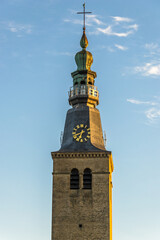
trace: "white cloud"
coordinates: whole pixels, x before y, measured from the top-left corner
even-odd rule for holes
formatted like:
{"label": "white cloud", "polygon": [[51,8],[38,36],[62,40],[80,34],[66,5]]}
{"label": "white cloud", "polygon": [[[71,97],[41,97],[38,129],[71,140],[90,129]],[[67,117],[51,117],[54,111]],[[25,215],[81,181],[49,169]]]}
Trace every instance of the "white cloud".
{"label": "white cloud", "polygon": [[97,28],[98,31],[108,35],[111,35],[112,33],[112,28],[113,27],[109,26],[108,27],[104,29],[100,28]]}
{"label": "white cloud", "polygon": [[148,105],[152,105],[153,106],[158,104],[156,102],[148,101],[142,101],[134,99],[127,99],[127,103],[128,102],[139,105],[143,104]]}
{"label": "white cloud", "polygon": [[150,75],[155,75],[160,76],[160,64],[157,65],[156,65],[149,67],[148,71],[147,69],[147,74]]}
{"label": "white cloud", "polygon": [[[133,19],[127,18],[116,16],[117,17],[112,17],[112,18],[114,21],[114,23],[110,24],[108,27],[104,28],[97,28],[97,31],[104,34],[111,36],[124,37],[128,37],[130,35],[136,33],[134,32],[138,30],[138,24],[136,24],[128,25],[128,23],[133,21]],[[117,28],[118,25],[119,29],[120,30],[115,30],[115,26]],[[128,31],[124,31],[124,29],[128,29]]]}
{"label": "white cloud", "polygon": [[160,76],[160,46],[156,43],[155,43],[151,42],[153,43],[148,43],[144,44],[144,49],[148,50],[145,52],[144,56],[147,60],[147,61],[143,63],[138,66],[134,67],[134,73],[137,73],[142,75],[142,76],[155,78]]}
{"label": "white cloud", "polygon": [[155,108],[151,108],[146,111],[145,112],[146,116],[150,121],[154,122],[156,120],[160,119],[160,107],[159,109]]}
{"label": "white cloud", "polygon": [[115,47],[119,49],[119,50],[126,51],[128,48],[124,46],[116,44],[115,43]]}
{"label": "white cloud", "polygon": [[[138,30],[138,26],[137,24],[133,24],[131,25],[128,23],[133,22],[133,19],[125,17],[115,16],[111,17],[112,20],[110,24],[107,24],[101,20],[102,18],[101,16],[95,15],[86,15],[86,26],[90,26],[89,34],[96,34],[94,35],[101,34],[101,33],[109,36],[126,37],[127,37],[130,35],[136,33],[134,32]],[[70,23],[83,25],[83,24],[82,15],[80,19],[75,18],[64,19],[64,22],[68,22]],[[106,26],[108,27],[104,27],[104,25]],[[98,27],[95,26],[97,25]],[[124,30],[125,28],[125,32]]]}
{"label": "white cloud", "polygon": [[[102,25],[106,24],[102,22],[97,15],[86,15],[86,26],[95,26],[95,24],[100,25]],[[70,22],[74,24],[78,24],[83,25],[83,21],[81,17],[81,19],[73,18],[75,19],[64,19],[64,22]]]}
{"label": "white cloud", "polygon": [[119,33],[121,32],[116,32],[112,30],[112,26],[111,25],[106,28],[97,28],[98,31],[103,33],[107,35],[121,37],[127,37],[129,35],[135,33],[132,31],[123,32]]}
{"label": "white cloud", "polygon": [[134,25],[125,26],[125,28],[129,29],[133,29],[133,30],[137,31],[139,27],[138,24],[132,24]]}
{"label": "white cloud", "polygon": [[144,76],[154,76],[152,77],[160,76],[160,63],[159,61],[157,62],[158,61],[154,62],[146,63],[142,66],[139,66],[135,67],[135,71],[136,73],[140,73]]}
{"label": "white cloud", "polygon": [[97,15],[87,15],[86,18],[86,23],[87,21],[91,23],[96,23],[98,25],[104,25],[105,23],[100,20],[99,20]]}
{"label": "white cloud", "polygon": [[[154,99],[154,101],[144,101],[133,99],[127,99],[127,102],[129,102],[133,104],[140,105],[146,105],[147,108],[149,108],[143,111],[143,112],[150,123],[156,123],[159,119],[160,121],[160,97],[155,96]],[[153,106],[151,107],[148,106]]]}
{"label": "white cloud", "polygon": [[113,17],[112,15],[112,19],[113,18],[115,22],[132,22],[133,20],[129,18],[125,17],[115,16]]}

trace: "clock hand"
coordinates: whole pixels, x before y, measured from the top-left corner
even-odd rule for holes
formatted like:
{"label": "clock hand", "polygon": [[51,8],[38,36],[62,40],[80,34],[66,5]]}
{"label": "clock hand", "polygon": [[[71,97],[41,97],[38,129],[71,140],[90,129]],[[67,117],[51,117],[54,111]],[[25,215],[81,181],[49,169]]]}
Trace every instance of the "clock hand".
{"label": "clock hand", "polygon": [[82,132],[75,134],[73,135],[75,136],[82,134],[80,133]]}
{"label": "clock hand", "polygon": [[86,131],[82,130],[79,138],[82,138],[82,134]]}
{"label": "clock hand", "polygon": [[86,131],[83,130],[79,133],[73,135],[80,135],[80,136]]}

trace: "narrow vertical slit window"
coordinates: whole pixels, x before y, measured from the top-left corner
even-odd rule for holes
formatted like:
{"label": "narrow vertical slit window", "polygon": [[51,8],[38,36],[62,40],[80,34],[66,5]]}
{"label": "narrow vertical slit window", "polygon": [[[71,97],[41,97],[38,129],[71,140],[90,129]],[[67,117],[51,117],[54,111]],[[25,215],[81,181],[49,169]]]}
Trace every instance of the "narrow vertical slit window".
{"label": "narrow vertical slit window", "polygon": [[84,170],[83,179],[83,189],[92,189],[92,174],[91,169],[87,168]]}
{"label": "narrow vertical slit window", "polygon": [[70,189],[79,189],[79,171],[75,168],[73,169],[72,169],[70,177]]}

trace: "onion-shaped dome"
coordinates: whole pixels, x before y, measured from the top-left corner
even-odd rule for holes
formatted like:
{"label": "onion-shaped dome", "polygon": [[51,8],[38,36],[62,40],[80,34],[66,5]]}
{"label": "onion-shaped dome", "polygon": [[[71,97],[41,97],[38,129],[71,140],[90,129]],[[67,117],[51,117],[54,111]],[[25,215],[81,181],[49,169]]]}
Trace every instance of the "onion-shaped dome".
{"label": "onion-shaped dome", "polygon": [[87,38],[85,34],[85,33],[84,31],[80,42],[81,48],[82,46],[82,51],[78,52],[75,56],[75,60],[77,65],[77,70],[90,70],[90,68],[93,62],[93,58],[91,53],[88,51],[86,51],[87,45],[88,47],[88,42]]}
{"label": "onion-shaped dome", "polygon": [[75,59],[77,66],[77,70],[90,70],[90,68],[93,62],[93,58],[91,53],[89,51],[83,50],[79,52],[78,52],[75,57]]}

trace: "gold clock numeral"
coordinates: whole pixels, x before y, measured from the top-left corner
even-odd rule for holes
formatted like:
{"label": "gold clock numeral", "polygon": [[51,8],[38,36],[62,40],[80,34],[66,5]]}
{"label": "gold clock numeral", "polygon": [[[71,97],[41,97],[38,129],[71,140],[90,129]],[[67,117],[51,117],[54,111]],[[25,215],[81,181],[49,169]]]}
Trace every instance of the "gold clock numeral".
{"label": "gold clock numeral", "polygon": [[85,125],[85,128],[87,128],[87,125]]}
{"label": "gold clock numeral", "polygon": [[79,142],[80,139],[78,138],[75,140]]}
{"label": "gold clock numeral", "polygon": [[84,126],[84,124],[80,124],[80,127],[83,128]]}
{"label": "gold clock numeral", "polygon": [[78,130],[80,127],[79,125],[76,126]]}
{"label": "gold clock numeral", "polygon": [[88,139],[84,138],[85,141],[88,141],[86,140]]}
{"label": "gold clock numeral", "polygon": [[83,142],[83,139],[81,139],[80,142]]}
{"label": "gold clock numeral", "polygon": [[87,138],[90,138],[89,134],[88,136],[87,134]]}

